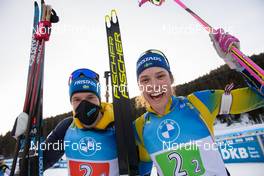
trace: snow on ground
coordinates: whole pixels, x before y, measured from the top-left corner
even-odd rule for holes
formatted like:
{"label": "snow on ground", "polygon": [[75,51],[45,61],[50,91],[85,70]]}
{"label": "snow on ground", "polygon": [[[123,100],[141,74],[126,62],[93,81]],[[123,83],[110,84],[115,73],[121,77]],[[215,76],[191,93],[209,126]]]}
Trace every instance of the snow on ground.
{"label": "snow on ground", "polygon": [[[243,164],[226,164],[226,166],[228,169],[231,175],[232,176],[263,176],[264,174],[264,163],[245,163]],[[46,171],[45,170],[44,176],[67,176],[67,169],[55,168],[57,169],[50,169]],[[153,170],[151,176],[157,176],[155,167]]]}
{"label": "snow on ground", "polygon": [[226,164],[226,166],[228,169],[231,175],[232,176],[263,176],[264,174],[264,163],[242,163],[244,164],[239,163],[241,164]]}
{"label": "snow on ground", "polygon": [[44,176],[67,176],[68,174],[67,169],[65,168],[58,168],[54,169],[49,169],[44,172]]}
{"label": "snow on ground", "polygon": [[214,126],[214,129],[215,133],[213,133],[217,136],[218,135],[222,135],[230,133],[235,133],[247,131],[261,128],[264,128],[264,124],[247,125],[240,125],[240,123],[235,123],[233,124],[228,127],[227,128],[226,124],[218,124]]}
{"label": "snow on ground", "polygon": [[[226,164],[226,166],[228,169],[231,175],[232,176],[263,176],[264,174],[264,163],[253,163],[255,164],[250,163],[247,163],[243,164]],[[153,167],[151,176],[157,176],[156,172],[156,168],[154,168]]]}

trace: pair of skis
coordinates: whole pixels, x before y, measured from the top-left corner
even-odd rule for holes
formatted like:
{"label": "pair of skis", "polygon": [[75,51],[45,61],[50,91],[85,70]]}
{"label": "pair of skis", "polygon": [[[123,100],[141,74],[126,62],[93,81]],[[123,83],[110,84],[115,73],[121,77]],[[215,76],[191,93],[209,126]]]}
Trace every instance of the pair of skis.
{"label": "pair of skis", "polygon": [[54,10],[52,10],[51,6],[45,4],[44,0],[41,0],[41,13],[37,2],[34,2],[34,13],[33,28],[28,73],[26,93],[23,110],[24,113],[28,114],[28,118],[27,125],[25,132],[17,138],[17,142],[13,161],[10,175],[12,176],[15,174],[16,166],[17,161],[19,153],[21,154],[19,164],[19,176],[29,176],[34,175],[39,176],[43,175],[43,154],[39,146],[43,142],[42,133],[42,122],[43,88],[44,66],[45,41],[48,41],[51,30],[51,22],[58,22],[58,18]]}
{"label": "pair of skis", "polygon": [[[264,95],[264,70],[261,68],[256,64],[248,57],[244,54],[238,49],[236,47],[232,46],[230,50],[230,53],[235,60],[244,68],[241,72],[247,80],[253,87],[257,89],[257,91]],[[216,31],[215,29],[206,22],[194,12],[189,8],[180,0],[174,0],[178,5],[184,9],[198,21],[207,31],[211,33],[215,33]],[[140,6],[149,1],[150,2],[158,6],[162,5],[162,3],[166,0],[142,0],[139,2],[139,6]]]}
{"label": "pair of skis", "polygon": [[124,57],[118,18],[117,17],[116,11],[112,10],[111,16],[105,16],[105,21],[107,37],[108,48],[110,69],[112,89],[113,104],[114,110],[115,125],[118,155],[119,173],[121,175],[136,175],[138,171],[138,160],[136,147],[134,138],[134,134],[132,125],[133,121],[133,115],[130,102],[127,84],[127,78]]}

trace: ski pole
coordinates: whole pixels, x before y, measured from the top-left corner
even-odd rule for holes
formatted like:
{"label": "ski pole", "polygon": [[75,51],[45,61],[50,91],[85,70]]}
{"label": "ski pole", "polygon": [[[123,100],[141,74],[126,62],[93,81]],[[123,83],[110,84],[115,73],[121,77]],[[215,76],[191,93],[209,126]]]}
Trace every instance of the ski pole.
{"label": "ski pole", "polygon": [[[251,74],[261,85],[261,87],[264,86],[264,70],[261,68],[256,64],[249,58],[245,55],[238,49],[236,47],[232,46],[230,50],[231,54],[235,60]],[[176,3],[184,9],[196,19],[209,33],[215,33],[216,31],[215,29],[206,22],[194,12],[183,3],[179,0],[174,0]]]}
{"label": "ski pole", "polygon": [[109,77],[111,76],[111,72],[109,71],[105,71],[104,73],[104,77],[106,80],[106,94],[105,95],[107,104],[109,101],[109,95],[110,97],[109,92]]}
{"label": "ski pole", "polygon": [[[232,45],[229,51],[233,59],[238,62],[238,64],[244,69],[240,72],[245,76],[245,78],[249,81],[254,85],[253,87],[257,89],[263,96],[264,94],[264,70],[256,64],[249,58],[240,51],[240,50],[233,46]],[[174,0],[176,3],[184,9],[198,21],[209,33],[215,33],[216,31],[215,29],[206,22],[194,12],[183,3],[179,0]],[[139,2],[139,6],[149,1],[150,2],[155,5],[161,6],[160,5],[165,1],[163,0],[142,0]]]}

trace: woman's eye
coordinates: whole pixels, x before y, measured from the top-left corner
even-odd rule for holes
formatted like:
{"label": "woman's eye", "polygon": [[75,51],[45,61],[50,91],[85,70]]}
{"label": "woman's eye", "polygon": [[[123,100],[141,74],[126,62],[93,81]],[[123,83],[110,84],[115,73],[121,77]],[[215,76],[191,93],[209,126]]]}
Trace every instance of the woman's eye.
{"label": "woman's eye", "polygon": [[157,77],[158,79],[162,79],[166,76],[164,75],[158,75]]}
{"label": "woman's eye", "polygon": [[144,79],[140,81],[142,82],[140,83],[148,83],[149,79]]}

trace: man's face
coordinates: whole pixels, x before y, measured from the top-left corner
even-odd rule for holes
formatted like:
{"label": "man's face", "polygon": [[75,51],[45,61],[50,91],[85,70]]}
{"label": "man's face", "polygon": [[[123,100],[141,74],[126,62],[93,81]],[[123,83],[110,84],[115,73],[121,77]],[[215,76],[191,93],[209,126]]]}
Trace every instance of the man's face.
{"label": "man's face", "polygon": [[99,106],[100,104],[99,98],[93,93],[89,92],[81,92],[77,93],[74,93],[71,99],[71,102],[74,112],[78,106],[81,102],[81,101],[85,100],[91,103],[95,104]]}

